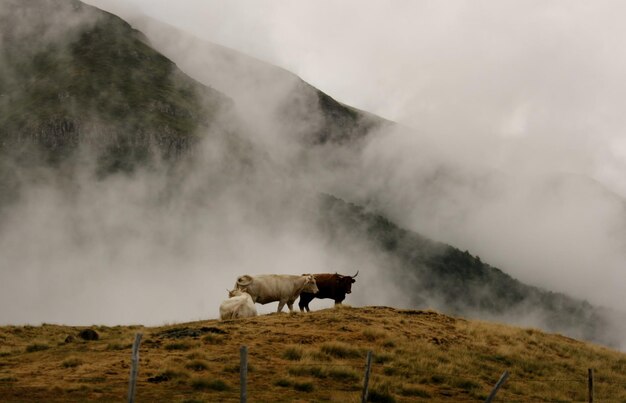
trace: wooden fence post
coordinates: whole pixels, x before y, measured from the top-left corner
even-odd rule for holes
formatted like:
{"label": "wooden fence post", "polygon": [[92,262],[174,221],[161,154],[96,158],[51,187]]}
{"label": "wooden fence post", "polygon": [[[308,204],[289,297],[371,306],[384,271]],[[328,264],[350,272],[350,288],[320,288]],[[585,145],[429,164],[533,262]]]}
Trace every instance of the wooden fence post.
{"label": "wooden fence post", "polygon": [[129,385],[128,396],[128,403],[134,403],[136,387],[136,380],[138,372],[139,351],[139,347],[142,337],[142,333],[136,333],[135,338],[132,349],[131,364]]}
{"label": "wooden fence post", "polygon": [[361,401],[362,403],[366,403],[367,402],[368,394],[368,388],[369,380],[371,369],[372,351],[368,351],[367,353],[366,364],[364,382],[362,397]]}
{"label": "wooden fence post", "polygon": [[506,370],[501,376],[500,378],[485,401],[485,403],[489,403],[492,402],[501,386],[505,383],[508,378],[509,374]]}
{"label": "wooden fence post", "polygon": [[589,389],[589,403],[593,403],[593,368],[589,368],[587,371],[588,377],[589,375],[589,380],[587,385]]}
{"label": "wooden fence post", "polygon": [[247,360],[247,346],[241,346],[240,351],[240,403],[246,403],[247,399],[247,369],[248,365]]}

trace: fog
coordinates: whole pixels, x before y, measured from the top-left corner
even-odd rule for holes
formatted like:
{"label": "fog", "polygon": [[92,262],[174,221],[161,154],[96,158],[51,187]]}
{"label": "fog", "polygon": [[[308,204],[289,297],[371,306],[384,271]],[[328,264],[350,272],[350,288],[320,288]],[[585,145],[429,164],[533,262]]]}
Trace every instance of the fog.
{"label": "fog", "polygon": [[[370,202],[393,217],[397,223],[473,252],[523,281],[622,309],[621,290],[624,283],[625,225],[623,197],[626,193],[622,104],[626,93],[621,78],[626,54],[616,43],[626,32],[618,17],[622,4],[609,1],[587,2],[396,2],[391,6],[385,2],[185,2],[175,6],[162,2],[133,1],[134,11],[144,13],[205,40],[228,46],[285,68],[342,101],[412,127],[414,131],[374,139],[365,151],[359,168],[337,185],[339,193],[355,200]],[[100,5],[115,9],[120,3],[100,1]],[[170,53],[177,62],[184,56]]]}
{"label": "fog", "polygon": [[[362,238],[348,238],[331,245],[319,227],[319,195],[333,183],[332,169],[354,153],[348,150],[320,147],[309,153],[301,138],[319,125],[317,97],[312,97],[295,77],[277,78],[270,74],[259,90],[265,97],[264,102],[239,96],[233,109],[225,108],[211,127],[194,134],[202,139],[186,157],[175,164],[157,160],[132,172],[101,176],[96,167],[103,133],[84,133],[84,142],[71,161],[51,170],[35,158],[4,156],[2,163],[15,177],[19,190],[16,201],[0,209],[0,284],[0,324],[46,323],[83,324],[159,324],[217,317],[219,305],[240,274],[337,272],[350,275],[359,270],[359,286],[346,302],[358,305],[406,305],[405,298],[383,279],[384,267]],[[74,38],[73,29],[98,20],[90,13],[48,38],[62,53]],[[68,18],[77,19],[70,5],[47,15],[46,22],[61,27]],[[274,114],[284,106],[285,98],[298,105],[279,121]],[[41,23],[41,12],[23,16],[25,22]],[[312,309],[330,306],[330,301],[313,301]],[[276,310],[276,304],[258,307],[261,314]],[[237,69],[237,61],[214,70]],[[3,80],[11,81],[11,71],[4,71]],[[83,123],[83,128],[98,127],[98,123]]]}
{"label": "fog", "polygon": [[[362,240],[348,238],[339,244],[330,245],[317,226],[319,207],[314,178],[305,172],[284,173],[291,169],[299,171],[295,164],[276,162],[261,152],[251,153],[252,145],[235,150],[230,138],[218,133],[206,133],[193,158],[174,171],[164,165],[141,169],[131,175],[120,174],[98,179],[88,163],[78,163],[68,179],[66,173],[21,170],[21,194],[18,202],[4,210],[0,240],[3,291],[0,295],[2,323],[124,324],[135,323],[153,325],[218,317],[218,308],[239,275],[269,273],[300,274],[333,271],[351,275],[360,270],[358,287],[346,303],[391,305],[402,304],[403,298],[381,279],[383,267]],[[258,307],[260,313],[274,312],[276,304]],[[310,305],[315,309],[331,306],[328,302],[315,301]],[[91,150],[86,150],[81,159],[91,160]]]}
{"label": "fog", "polygon": [[[626,54],[618,45],[625,32],[615,10],[624,7],[616,2],[400,2],[293,2],[129,1],[93,0],[87,2],[116,13],[144,28],[153,44],[194,78],[225,93],[235,101],[241,138],[233,139],[209,132],[191,167],[181,172],[149,171],[97,181],[85,174],[70,198],[54,177],[44,183],[26,177],[28,192],[3,225],[0,240],[2,267],[20,267],[11,274],[12,288],[2,293],[2,323],[157,323],[217,317],[217,307],[239,273],[361,272],[347,304],[406,306],[405,298],[384,278],[380,260],[359,239],[347,239],[343,245],[328,245],[315,228],[317,194],[325,191],[382,211],[399,225],[473,253],[524,282],[618,309],[624,309],[621,292],[625,283],[626,227],[626,148],[622,130],[625,88],[620,78]],[[359,150],[323,147],[307,152],[296,135],[315,126],[315,106],[306,98],[300,103],[311,120],[275,120],[275,112],[299,81],[283,72],[275,72],[247,59],[223,66],[200,51],[194,37],[238,50],[286,69],[343,102],[401,123],[396,129],[372,134]],[[139,19],[143,13],[191,35],[159,35],[159,24]],[[180,184],[172,196],[168,187],[172,182]],[[265,74],[245,80],[246,73]],[[329,305],[314,301],[314,309]],[[24,239],[32,240],[25,252]]]}

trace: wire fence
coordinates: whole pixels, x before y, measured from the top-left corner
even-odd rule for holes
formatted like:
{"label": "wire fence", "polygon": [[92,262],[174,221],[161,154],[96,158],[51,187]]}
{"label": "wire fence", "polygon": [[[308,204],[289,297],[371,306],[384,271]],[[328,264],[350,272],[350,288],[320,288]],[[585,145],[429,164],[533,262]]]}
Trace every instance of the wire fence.
{"label": "wire fence", "polygon": [[[335,374],[335,379],[341,381],[343,376],[353,384],[357,379],[363,387],[356,390],[353,386],[346,389],[359,395],[362,403],[369,401],[369,384],[372,371],[372,351],[368,351],[362,366],[349,363],[301,362],[286,364],[282,361],[265,360],[265,364],[280,365],[287,373],[297,375],[302,374],[326,378],[328,375],[320,376],[321,370],[347,369],[355,372],[339,373]],[[573,392],[581,397],[566,400],[535,396],[528,398],[516,397],[512,393],[507,393],[506,400],[500,400],[512,403],[517,402],[588,402],[593,403],[595,396],[594,373],[593,369],[588,369],[587,377],[571,378],[538,378],[530,379],[524,378],[523,382],[528,382],[547,385],[558,384],[580,384],[577,391]],[[412,369],[414,373],[426,375],[432,380],[439,378],[455,378],[462,381],[480,381],[469,386],[473,387],[477,385],[485,385],[489,380],[483,375],[462,373]],[[248,346],[242,346],[240,350],[240,358],[239,367],[240,377],[239,386],[241,403],[247,402],[248,396]],[[490,389],[488,394],[484,400],[487,403],[497,401],[498,392],[507,382],[512,385],[521,380],[514,377],[509,381],[510,373],[506,369],[499,377]],[[137,356],[138,346],[141,336],[137,335],[133,349],[133,355],[131,361],[131,375],[129,385],[129,403],[133,403],[134,384],[137,371],[133,365],[137,363]],[[450,400],[459,401],[484,401],[475,394],[471,396],[450,396]],[[374,369],[384,374],[386,370],[394,369],[392,365],[382,363],[374,365]],[[620,382],[604,378],[600,384],[605,385],[615,385],[626,386]],[[393,401],[392,397],[387,400],[379,398],[375,401]],[[362,371],[362,376],[355,375],[357,371]],[[464,384],[460,383],[461,389]]]}

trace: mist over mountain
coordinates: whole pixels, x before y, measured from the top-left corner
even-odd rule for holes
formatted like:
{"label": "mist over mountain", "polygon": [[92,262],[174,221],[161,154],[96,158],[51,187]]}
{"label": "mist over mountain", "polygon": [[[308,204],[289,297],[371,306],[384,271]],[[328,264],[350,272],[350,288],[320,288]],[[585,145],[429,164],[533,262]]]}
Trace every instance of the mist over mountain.
{"label": "mist over mountain", "polygon": [[196,38],[160,21],[141,15],[128,18],[130,23],[146,34],[151,44],[162,53],[176,61],[183,70],[205,85],[212,86],[232,97],[242,119],[257,130],[270,131],[274,132],[273,142],[300,140],[313,144],[357,142],[369,131],[381,128],[392,123],[381,118],[341,103],[310,85],[291,72],[219,45]]}
{"label": "mist over mountain", "polygon": [[[0,8],[1,51],[0,66],[0,188],[0,277],[0,323],[159,323],[217,316],[218,305],[239,274],[328,272],[361,273],[347,304],[432,308],[452,313],[531,325],[613,345],[620,345],[623,333],[613,327],[607,312],[582,300],[524,284],[477,258],[471,244],[459,248],[433,241],[419,232],[454,245],[464,237],[443,238],[469,230],[464,221],[482,218],[490,225],[489,215],[465,214],[495,201],[491,196],[516,185],[507,175],[491,171],[467,171],[438,158],[439,150],[426,142],[408,148],[413,131],[341,103],[288,72],[223,47],[191,38],[155,21],[135,20],[146,36],[119,18],[74,0],[7,1]],[[551,186],[556,199],[547,204],[557,209],[569,186],[580,187],[559,177]],[[618,198],[601,211],[620,211]],[[505,253],[497,261],[504,271],[516,262],[504,261]],[[546,195],[526,187],[526,181],[519,186],[530,195]],[[496,199],[504,216],[507,211],[506,199]],[[589,227],[599,233],[605,226]]]}

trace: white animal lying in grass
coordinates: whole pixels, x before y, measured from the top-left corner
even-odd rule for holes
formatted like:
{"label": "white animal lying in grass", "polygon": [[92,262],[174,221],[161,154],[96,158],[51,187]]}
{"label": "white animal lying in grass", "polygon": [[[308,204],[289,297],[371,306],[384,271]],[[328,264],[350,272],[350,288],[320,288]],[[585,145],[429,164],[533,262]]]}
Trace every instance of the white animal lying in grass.
{"label": "white animal lying in grass", "polygon": [[220,319],[222,320],[257,316],[257,311],[254,303],[250,295],[246,292],[239,290],[234,290],[229,292],[230,298],[222,302],[220,306]]}

